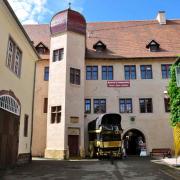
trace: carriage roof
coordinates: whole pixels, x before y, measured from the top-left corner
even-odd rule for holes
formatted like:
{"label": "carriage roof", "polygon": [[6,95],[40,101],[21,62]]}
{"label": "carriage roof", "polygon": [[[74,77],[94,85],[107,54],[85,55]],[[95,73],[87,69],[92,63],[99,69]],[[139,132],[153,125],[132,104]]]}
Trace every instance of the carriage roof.
{"label": "carriage roof", "polygon": [[100,125],[116,125],[121,127],[121,115],[116,113],[107,113],[109,114],[105,113],[107,114],[102,114],[100,115],[94,120],[88,123],[88,131],[92,130],[99,129]]}

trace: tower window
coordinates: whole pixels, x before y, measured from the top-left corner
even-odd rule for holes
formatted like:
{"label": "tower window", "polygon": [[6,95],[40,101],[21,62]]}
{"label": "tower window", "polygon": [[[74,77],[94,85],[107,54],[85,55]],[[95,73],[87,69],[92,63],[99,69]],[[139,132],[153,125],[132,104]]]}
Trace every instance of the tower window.
{"label": "tower window", "polygon": [[60,123],[61,121],[61,106],[52,106],[51,109],[51,121],[52,125],[54,123]]}
{"label": "tower window", "polygon": [[64,48],[59,49],[55,50],[53,52],[53,62],[60,61],[63,59],[64,55]]}
{"label": "tower window", "polygon": [[71,84],[75,84],[80,85],[80,69],[70,68],[70,82]]}

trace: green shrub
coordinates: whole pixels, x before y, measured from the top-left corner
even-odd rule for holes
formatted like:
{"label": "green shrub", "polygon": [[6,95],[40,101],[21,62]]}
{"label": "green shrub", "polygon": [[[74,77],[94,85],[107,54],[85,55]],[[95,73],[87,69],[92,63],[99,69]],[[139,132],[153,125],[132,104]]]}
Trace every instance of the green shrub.
{"label": "green shrub", "polygon": [[178,59],[177,63],[173,64],[171,68],[171,77],[168,88],[168,94],[170,98],[170,102],[171,112],[170,123],[172,127],[176,126],[179,122],[180,124],[180,89],[178,86],[177,88],[176,79],[176,74],[175,69],[177,66],[180,67],[180,62]]}

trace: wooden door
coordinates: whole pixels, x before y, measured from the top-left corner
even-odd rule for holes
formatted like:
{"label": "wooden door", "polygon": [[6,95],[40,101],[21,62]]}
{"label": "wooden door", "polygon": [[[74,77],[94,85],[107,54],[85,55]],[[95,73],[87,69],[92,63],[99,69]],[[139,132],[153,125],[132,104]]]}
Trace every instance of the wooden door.
{"label": "wooden door", "polygon": [[79,156],[79,135],[69,135],[68,138],[69,153],[70,158],[71,157],[75,157]]}
{"label": "wooden door", "polygon": [[19,134],[19,116],[17,116],[7,111],[0,109],[0,168],[12,167],[16,164],[18,153],[18,148],[19,142],[18,144]]}

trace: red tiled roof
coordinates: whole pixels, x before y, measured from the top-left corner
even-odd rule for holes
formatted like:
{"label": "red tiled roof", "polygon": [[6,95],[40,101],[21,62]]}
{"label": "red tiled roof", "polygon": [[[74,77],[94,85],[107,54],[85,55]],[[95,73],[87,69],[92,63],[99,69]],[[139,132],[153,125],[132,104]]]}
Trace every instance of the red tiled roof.
{"label": "red tiled roof", "polygon": [[34,43],[35,48],[41,41],[45,46],[47,46],[49,49],[50,47],[50,31],[49,24],[35,24],[31,25],[24,25],[23,24],[24,28],[31,39]]}
{"label": "red tiled roof", "polygon": [[[87,33],[86,58],[107,58],[111,59],[116,58],[132,58],[155,57],[173,57],[180,53],[180,20],[167,20],[167,25],[161,25],[155,20],[150,21],[137,21],[115,22],[107,22],[87,23]],[[48,47],[50,46],[50,38],[49,25],[25,25],[24,27],[32,40],[37,44],[41,41]],[[156,42],[160,44],[160,52],[151,52],[145,47],[151,40],[155,40]],[[107,46],[107,50],[103,52],[97,52],[93,49],[93,45],[100,40]]]}

